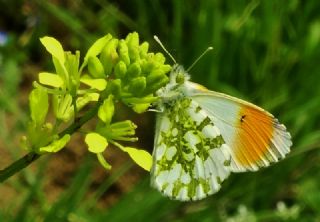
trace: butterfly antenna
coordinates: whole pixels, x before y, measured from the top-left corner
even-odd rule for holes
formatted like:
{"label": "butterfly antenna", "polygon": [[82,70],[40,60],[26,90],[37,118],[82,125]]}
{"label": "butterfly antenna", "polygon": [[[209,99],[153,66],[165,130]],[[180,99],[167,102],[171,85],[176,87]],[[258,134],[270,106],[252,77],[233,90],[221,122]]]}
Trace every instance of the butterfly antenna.
{"label": "butterfly antenna", "polygon": [[197,58],[187,70],[188,73],[200,59],[206,54],[210,51],[213,50],[213,47],[209,47]]}
{"label": "butterfly antenna", "polygon": [[177,64],[176,60],[174,58],[168,51],[164,46],[160,40],[155,34],[154,37],[155,40],[167,54],[175,64]]}

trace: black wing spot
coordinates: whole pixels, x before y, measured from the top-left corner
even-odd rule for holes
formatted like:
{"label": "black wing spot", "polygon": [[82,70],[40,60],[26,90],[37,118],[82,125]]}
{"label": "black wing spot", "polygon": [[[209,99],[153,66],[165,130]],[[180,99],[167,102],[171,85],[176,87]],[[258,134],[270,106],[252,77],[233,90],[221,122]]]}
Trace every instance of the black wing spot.
{"label": "black wing spot", "polygon": [[245,121],[244,120],[246,116],[247,115],[242,115],[240,121],[241,123]]}

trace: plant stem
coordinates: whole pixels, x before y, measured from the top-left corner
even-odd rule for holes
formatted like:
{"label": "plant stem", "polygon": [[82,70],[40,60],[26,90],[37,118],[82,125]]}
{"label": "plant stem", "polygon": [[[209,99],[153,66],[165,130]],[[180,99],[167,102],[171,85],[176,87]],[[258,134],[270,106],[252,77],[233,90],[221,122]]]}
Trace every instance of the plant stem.
{"label": "plant stem", "polygon": [[[38,159],[41,155],[34,152],[30,152],[24,156],[16,161],[12,163],[4,169],[0,171],[0,183],[4,182],[6,180],[10,177],[23,169],[29,165],[34,161]],[[83,125],[88,121],[94,117],[97,113],[102,101],[99,100],[94,107],[91,108],[85,115],[80,118],[79,118],[72,124],[60,133],[59,132],[59,137],[61,137],[67,134],[72,134],[78,130]]]}
{"label": "plant stem", "polygon": [[0,171],[0,181],[1,183],[19,171],[23,169],[27,166],[31,164],[33,161],[37,160],[40,156],[39,154],[32,152],[30,152],[18,160],[14,162],[4,169]]}

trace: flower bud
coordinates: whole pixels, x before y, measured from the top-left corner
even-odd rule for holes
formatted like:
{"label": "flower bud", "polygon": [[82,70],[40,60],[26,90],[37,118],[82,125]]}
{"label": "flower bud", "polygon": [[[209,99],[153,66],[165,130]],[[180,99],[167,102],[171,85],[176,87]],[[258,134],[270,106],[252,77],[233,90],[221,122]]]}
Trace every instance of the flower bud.
{"label": "flower bud", "polygon": [[131,64],[130,63],[130,59],[129,56],[128,47],[125,41],[124,40],[120,40],[119,43],[119,54],[120,60],[121,60],[127,65]]}
{"label": "flower bud", "polygon": [[147,85],[150,86],[148,85],[152,84],[159,82],[164,76],[166,76],[163,71],[159,69],[157,69],[153,70],[150,74],[150,75],[147,76]]}
{"label": "flower bud", "polygon": [[140,96],[145,89],[146,87],[146,78],[144,77],[139,77],[132,79],[130,82],[129,86],[128,91],[134,95],[135,96]]}
{"label": "flower bud", "polygon": [[133,111],[139,114],[143,113],[147,111],[151,104],[152,103],[145,103],[143,104],[133,104],[132,107]]}
{"label": "flower bud", "polygon": [[146,94],[153,93],[159,89],[164,86],[169,82],[169,78],[165,75],[164,75],[157,77],[157,81],[156,78],[151,81],[148,83],[148,77],[147,80],[147,87],[144,93]]}
{"label": "flower bud", "polygon": [[133,122],[129,120],[124,120],[126,121],[122,121],[111,124],[110,127],[111,130],[118,130],[120,129],[125,130],[136,129],[137,127]]}
{"label": "flower bud", "polygon": [[29,104],[31,116],[32,121],[37,125],[39,126],[43,124],[45,122],[46,116],[48,112],[49,105],[48,100],[48,95],[46,91],[44,89],[40,88],[35,88],[37,89],[33,89],[29,96]]}
{"label": "flower bud", "polygon": [[147,75],[149,75],[152,71],[153,70],[156,68],[156,63],[154,61],[150,60],[142,59],[140,62],[140,64],[142,72],[146,74]]}
{"label": "flower bud", "polygon": [[115,77],[118,79],[122,79],[126,76],[127,68],[127,67],[125,63],[126,62],[120,61],[116,64],[115,68],[114,73],[115,71]]}
{"label": "flower bud", "polygon": [[132,63],[128,68],[127,73],[128,78],[133,78],[139,76],[141,72],[141,70],[140,66],[138,62],[134,62],[136,63]]}
{"label": "flower bud", "polygon": [[74,54],[70,52],[65,52],[65,57],[66,59],[65,64],[64,64],[67,71],[67,75],[69,80],[67,86],[71,95],[74,96],[75,96],[79,87],[80,83],[79,63],[80,59],[80,52],[76,50],[75,54]]}
{"label": "flower bud", "polygon": [[167,72],[171,71],[172,67],[170,65],[164,64],[165,65],[161,65],[160,69],[164,72],[162,73],[169,73]]}
{"label": "flower bud", "polygon": [[100,55],[100,60],[104,68],[105,73],[107,76],[111,74],[114,64],[118,61],[119,57],[118,53],[117,53],[116,49],[118,45],[119,40],[117,39],[113,39],[109,41],[108,42],[105,47],[102,51]]}
{"label": "flower bud", "polygon": [[115,97],[119,97],[121,92],[121,80],[119,79],[115,79],[110,81],[109,80],[107,87],[107,92],[108,92],[114,95]]}
{"label": "flower bud", "polygon": [[165,58],[163,54],[161,53],[156,53],[154,57],[154,60],[161,64],[164,64],[165,60]]}
{"label": "flower bud", "polygon": [[128,50],[130,58],[131,61],[135,61],[139,60],[140,57],[139,52],[139,38],[138,33],[134,32],[135,33],[131,33],[126,37],[127,47],[128,45]]}
{"label": "flower bud", "polygon": [[98,111],[98,115],[101,120],[107,125],[109,125],[112,119],[114,112],[114,108],[113,95],[108,95],[110,96],[106,99],[105,99],[103,103],[100,107]]}
{"label": "flower bud", "polygon": [[126,41],[129,48],[132,47],[138,47],[139,45],[139,36],[137,32],[132,32],[134,33],[129,33],[126,38],[125,41]]}
{"label": "flower bud", "polygon": [[105,75],[103,66],[99,59],[96,57],[89,57],[88,61],[88,65],[89,73],[95,78],[105,78]]}
{"label": "flower bud", "polygon": [[140,58],[146,58],[147,56],[148,51],[149,47],[149,44],[146,42],[145,42],[141,44],[139,48],[140,54]]}
{"label": "flower bud", "polygon": [[135,135],[135,130],[137,127],[132,121],[128,120],[120,122],[111,124],[108,128],[100,129],[100,133],[106,137],[108,139],[114,140],[131,141],[137,141],[137,138],[133,137],[131,137]]}
{"label": "flower bud", "polygon": [[57,119],[59,119],[65,122],[66,122],[72,118],[73,112],[72,97],[70,94],[66,94],[64,95],[54,95],[53,98],[53,105],[54,113]]}

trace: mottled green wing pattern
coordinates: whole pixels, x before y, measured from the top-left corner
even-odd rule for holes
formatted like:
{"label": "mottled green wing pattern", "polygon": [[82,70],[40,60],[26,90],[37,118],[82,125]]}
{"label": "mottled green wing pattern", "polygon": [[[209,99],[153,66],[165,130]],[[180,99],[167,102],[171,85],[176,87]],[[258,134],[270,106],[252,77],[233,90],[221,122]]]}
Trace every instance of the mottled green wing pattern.
{"label": "mottled green wing pattern", "polygon": [[185,201],[192,200],[198,200],[203,198],[218,191],[221,186],[221,182],[227,178],[230,172],[229,168],[231,159],[230,153],[230,149],[222,137],[218,128],[213,124],[212,117],[209,118],[207,113],[194,101],[185,97],[178,99],[171,103],[165,104],[164,111],[157,118],[157,125],[154,150],[153,155],[154,162],[151,174],[151,184],[165,195],[171,198]]}

